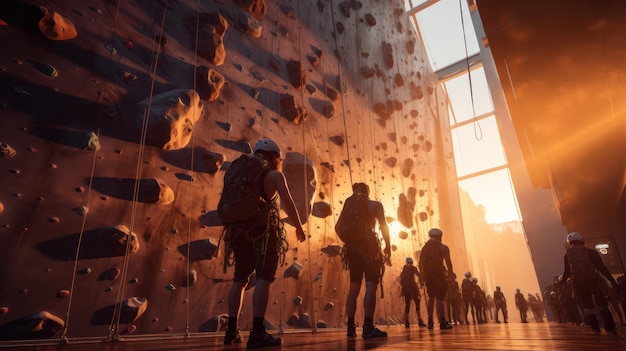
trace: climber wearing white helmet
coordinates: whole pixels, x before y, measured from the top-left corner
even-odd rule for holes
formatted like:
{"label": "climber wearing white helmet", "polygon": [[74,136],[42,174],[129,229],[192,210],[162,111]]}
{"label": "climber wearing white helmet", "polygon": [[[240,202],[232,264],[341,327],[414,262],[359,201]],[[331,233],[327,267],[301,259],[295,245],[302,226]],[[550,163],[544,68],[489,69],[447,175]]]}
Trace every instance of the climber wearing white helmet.
{"label": "climber wearing white helmet", "polygon": [[595,312],[596,305],[604,322],[604,328],[607,333],[616,334],[616,329],[614,320],[612,314],[608,308],[608,303],[604,292],[600,282],[600,274],[611,282],[613,289],[617,290],[617,283],[609,271],[604,264],[598,251],[585,246],[583,236],[578,232],[570,232],[567,237],[567,241],[570,246],[567,250],[564,256],[564,272],[561,281],[562,286],[567,279],[571,277],[576,295],[582,304],[585,316],[589,324],[594,332],[600,333],[600,324]]}
{"label": "climber wearing white helmet", "polygon": [[[248,349],[282,345],[282,339],[271,335],[267,333],[264,323],[269,296],[270,286],[274,279],[279,259],[279,246],[284,239],[283,226],[279,213],[278,202],[278,196],[282,206],[295,229],[295,233],[298,241],[303,242],[306,237],[302,225],[302,219],[293,200],[284,175],[281,171],[282,167],[282,154],[277,144],[272,140],[265,138],[258,141],[254,147],[254,154],[262,159],[263,171],[253,179],[258,179],[259,199],[258,213],[251,222],[228,224],[229,245],[232,249],[235,260],[235,268],[234,277],[228,300],[228,308],[229,316],[225,335],[223,340],[225,345],[242,343],[242,339],[236,322],[241,311],[244,290],[247,286],[251,275],[255,272],[256,282],[252,299],[252,327],[247,344]],[[264,245],[257,244],[264,241]],[[225,178],[229,175],[227,170]]]}

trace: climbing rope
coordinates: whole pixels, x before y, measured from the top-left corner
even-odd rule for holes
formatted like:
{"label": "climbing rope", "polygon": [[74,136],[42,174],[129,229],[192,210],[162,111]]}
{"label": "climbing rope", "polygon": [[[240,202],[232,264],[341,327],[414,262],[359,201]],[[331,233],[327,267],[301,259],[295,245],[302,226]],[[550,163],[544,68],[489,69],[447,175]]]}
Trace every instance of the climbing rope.
{"label": "climbing rope", "polygon": [[[138,156],[136,165],[134,181],[133,196],[131,208],[131,216],[129,226],[130,233],[133,233],[134,228],[137,215],[137,208],[140,189],[143,160],[148,127],[149,118],[153,100],[156,76],[161,50],[161,45],[155,40],[153,43],[153,52],[156,51],[154,62],[151,62],[150,72],[151,80],[150,89],[147,107],[144,111],[142,122]],[[125,284],[121,284],[116,297],[116,302],[111,322],[109,326],[109,334],[108,338],[111,340],[116,340],[119,332],[119,327],[121,315],[122,299],[125,294]],[[120,278],[123,283],[127,280],[131,242],[130,237],[127,242]],[[159,32],[159,36],[162,37],[164,32],[164,26],[168,8],[168,1],[165,0]]]}

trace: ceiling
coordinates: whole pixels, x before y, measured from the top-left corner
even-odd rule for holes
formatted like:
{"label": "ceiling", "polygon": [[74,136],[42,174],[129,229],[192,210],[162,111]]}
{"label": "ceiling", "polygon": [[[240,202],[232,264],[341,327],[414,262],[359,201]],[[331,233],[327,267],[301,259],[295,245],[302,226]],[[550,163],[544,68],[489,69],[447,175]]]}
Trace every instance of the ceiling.
{"label": "ceiling", "polygon": [[626,207],[624,198],[626,153],[626,2],[619,0],[608,0],[599,2],[581,1],[547,1],[543,0],[519,1],[477,0],[478,9],[504,92],[511,117],[533,187],[551,189],[565,227],[570,231],[605,231],[623,228]]}

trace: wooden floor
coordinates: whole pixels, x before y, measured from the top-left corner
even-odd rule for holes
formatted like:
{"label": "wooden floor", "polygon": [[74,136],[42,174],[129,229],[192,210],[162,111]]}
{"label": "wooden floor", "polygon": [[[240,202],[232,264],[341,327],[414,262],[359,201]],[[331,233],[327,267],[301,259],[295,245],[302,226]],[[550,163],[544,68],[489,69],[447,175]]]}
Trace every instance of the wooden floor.
{"label": "wooden floor", "polygon": [[[524,324],[512,322],[507,324],[460,325],[451,330],[442,330],[413,327],[406,329],[402,326],[379,327],[390,334],[387,339],[362,339],[358,330],[359,337],[350,339],[346,337],[345,330],[333,329],[321,329],[316,332],[306,331],[292,331],[281,334],[283,341],[282,349],[302,351],[311,350],[434,350],[609,350],[626,350],[626,332],[622,329],[616,334],[593,334],[590,328],[586,326],[565,325],[554,323],[534,323]],[[126,337],[115,342],[104,342],[100,340],[70,340],[69,344],[61,345],[54,343],[25,345],[0,343],[0,347],[16,351],[37,350],[94,351],[138,351],[157,350],[161,351],[202,350],[228,350],[245,349],[246,333],[243,344],[228,346],[222,344],[222,333],[187,336],[172,336],[167,338],[141,337]],[[281,349],[278,347],[265,349]]]}

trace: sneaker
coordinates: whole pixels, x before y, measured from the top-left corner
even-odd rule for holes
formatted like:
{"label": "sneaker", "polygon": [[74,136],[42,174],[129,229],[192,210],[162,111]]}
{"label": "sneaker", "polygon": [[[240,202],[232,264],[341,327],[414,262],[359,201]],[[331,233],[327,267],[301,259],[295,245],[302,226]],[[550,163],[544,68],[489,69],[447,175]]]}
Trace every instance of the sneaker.
{"label": "sneaker", "polygon": [[372,338],[386,338],[387,336],[387,332],[382,331],[375,327],[371,327],[371,329],[369,328],[364,328],[363,331],[362,337],[367,339]]}
{"label": "sneaker", "polygon": [[440,323],[440,329],[451,329],[454,327],[446,321],[447,322],[444,322]]}
{"label": "sneaker", "polygon": [[282,345],[282,338],[275,337],[269,334],[264,330],[260,331],[251,331],[249,339],[247,343],[247,348],[252,349],[266,347],[278,346]]}
{"label": "sneaker", "polygon": [[356,327],[354,323],[348,323],[347,330],[347,337],[355,337],[357,336],[356,331]]}
{"label": "sneaker", "polygon": [[233,332],[227,329],[224,338],[224,345],[237,344],[242,343],[242,338],[240,334],[240,330],[238,329],[237,329]]}
{"label": "sneaker", "polygon": [[421,327],[427,327],[427,326],[424,322],[424,321],[420,319],[418,324],[420,328]]}

